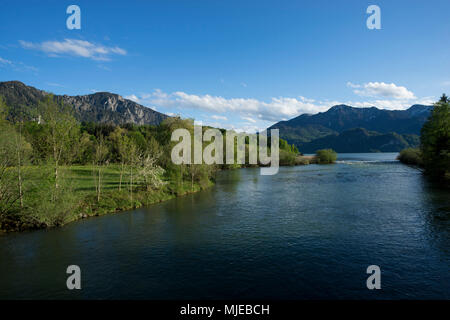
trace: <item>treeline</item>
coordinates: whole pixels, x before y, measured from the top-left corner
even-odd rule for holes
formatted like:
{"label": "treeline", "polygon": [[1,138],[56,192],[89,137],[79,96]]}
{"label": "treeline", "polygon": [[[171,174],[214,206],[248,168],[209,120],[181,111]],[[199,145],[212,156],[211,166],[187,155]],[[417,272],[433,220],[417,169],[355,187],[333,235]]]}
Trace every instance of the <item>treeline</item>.
{"label": "treeline", "polygon": [[400,152],[398,159],[403,163],[415,165],[422,167],[427,175],[434,179],[446,182],[450,182],[450,100],[444,93],[439,101],[434,104],[433,109],[429,118],[422,128],[420,140],[420,148],[415,149],[409,148]]}
{"label": "treeline", "polygon": [[[193,119],[168,118],[158,126],[129,124],[119,125],[92,123],[79,123],[73,116],[70,107],[57,102],[52,96],[47,96],[37,107],[39,114],[35,121],[23,121],[19,114],[12,123],[6,120],[9,108],[0,98],[0,229],[13,230],[61,225],[81,217],[100,214],[137,207],[208,187],[214,179],[216,170],[241,167],[241,165],[174,164],[171,159],[171,151],[176,142],[171,142],[171,135],[174,130],[180,128],[188,129],[194,135]],[[285,165],[294,164],[298,151],[295,147],[280,139],[280,164]]]}

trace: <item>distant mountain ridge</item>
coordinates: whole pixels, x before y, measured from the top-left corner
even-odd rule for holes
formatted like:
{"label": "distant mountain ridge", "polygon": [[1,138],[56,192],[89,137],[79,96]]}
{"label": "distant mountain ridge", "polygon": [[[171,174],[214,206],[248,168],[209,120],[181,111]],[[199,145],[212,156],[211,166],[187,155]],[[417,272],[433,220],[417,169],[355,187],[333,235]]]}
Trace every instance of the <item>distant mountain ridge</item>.
{"label": "distant mountain ridge", "polygon": [[278,122],[268,129],[280,129],[280,137],[296,145],[303,153],[311,153],[324,148],[332,148],[339,152],[395,152],[408,147],[416,147],[419,143],[420,130],[431,112],[433,106],[415,105],[406,110],[385,110],[374,107],[366,108],[357,108],[345,105],[337,105],[324,112],[312,115],[304,114],[290,120]]}
{"label": "distant mountain ridge", "polygon": [[409,134],[399,134],[394,132],[388,133],[381,133],[373,131],[368,131],[363,128],[356,128],[354,129],[347,130],[339,134],[332,134],[303,144],[300,150],[304,153],[313,153],[318,150],[328,148],[335,150],[342,153],[365,152],[395,152],[400,151],[406,148],[419,146],[420,140],[419,135]]}
{"label": "distant mountain ridge", "polygon": [[[76,96],[60,95],[54,95],[56,99],[72,107],[76,118],[80,121],[119,124],[132,123],[141,125],[144,124],[150,124],[155,125],[160,123],[169,116],[141,105],[133,101],[126,99],[119,95],[107,92],[98,92],[93,94]],[[37,107],[39,102],[49,94],[49,93],[24,84],[18,81],[10,81],[6,82],[0,82],[0,94],[11,109],[11,117],[17,116],[20,113],[26,118],[32,119],[38,117]]]}
{"label": "distant mountain ridge", "polygon": [[[290,120],[278,122],[268,129],[280,129],[280,137],[297,146],[302,153],[312,153],[319,149],[332,148],[339,152],[396,152],[408,147],[418,147],[420,131],[432,110],[432,106],[414,105],[406,110],[383,110],[375,107],[367,108],[357,108],[345,105],[337,105],[324,112],[312,115],[304,114]],[[145,124],[157,125],[169,116],[156,111],[124,98],[120,95],[107,92],[100,92],[92,94],[76,96],[60,95],[53,95],[56,99],[72,107],[76,118],[80,121],[119,124],[131,123],[140,125]],[[23,117],[27,119],[36,119],[40,116],[37,107],[39,102],[50,93],[26,85],[18,81],[0,82],[0,94],[11,109],[9,117],[14,120]]]}

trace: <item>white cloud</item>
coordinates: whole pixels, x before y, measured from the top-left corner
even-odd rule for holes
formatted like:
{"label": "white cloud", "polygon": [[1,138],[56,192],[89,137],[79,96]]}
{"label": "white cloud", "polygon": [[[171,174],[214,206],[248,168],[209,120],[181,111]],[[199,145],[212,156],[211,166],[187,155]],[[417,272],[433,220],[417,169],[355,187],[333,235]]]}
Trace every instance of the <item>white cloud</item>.
{"label": "white cloud", "polygon": [[405,110],[412,106],[410,105],[416,104],[431,105],[437,100],[433,97],[422,97],[424,98],[414,99],[416,100],[404,99],[391,100],[385,99],[380,99],[368,101],[352,101],[344,103],[356,107],[372,107],[374,106],[380,109],[393,110]]}
{"label": "white cloud", "polygon": [[0,58],[0,64],[8,65],[12,65],[12,62],[8,60],[4,59],[1,57]]}
{"label": "white cloud", "polygon": [[354,89],[353,92],[359,96],[374,97],[379,97],[397,99],[416,99],[415,95],[405,87],[401,86],[398,86],[393,83],[389,84],[382,82],[371,82],[361,85],[348,82],[347,86]]}
{"label": "white cloud", "polygon": [[241,118],[247,121],[252,123],[256,123],[256,120],[252,119],[254,118],[244,116],[242,117]]}
{"label": "white cloud", "polygon": [[125,96],[125,99],[131,100],[138,103],[140,102],[140,100],[136,95],[132,94],[132,95]]}
{"label": "white cloud", "polygon": [[64,88],[65,86],[58,83],[50,82],[46,82],[46,84],[50,86]]}
{"label": "white cloud", "polygon": [[88,41],[75,39],[64,39],[64,41],[45,41],[41,43],[34,43],[20,40],[19,42],[23,48],[38,50],[44,52],[50,56],[60,56],[65,54],[92,59],[95,60],[106,61],[110,60],[110,56],[114,54],[119,55],[125,55],[128,53],[124,49],[117,47],[109,47],[98,44],[95,44]]}
{"label": "white cloud", "polygon": [[347,87],[354,88],[360,88],[361,86],[362,85],[354,84],[351,82],[347,82]]}
{"label": "white cloud", "polygon": [[[142,104],[152,108],[158,107],[161,111],[165,110],[185,115],[193,113],[185,110],[204,111],[211,114],[207,116],[216,121],[207,124],[230,129],[249,131],[266,127],[278,121],[291,119],[304,113],[313,114],[326,111],[334,105],[344,104],[355,107],[370,107],[374,106],[381,109],[396,110],[403,110],[408,108],[413,104],[433,104],[435,97],[411,98],[408,94],[393,95],[401,98],[391,99],[383,97],[378,97],[361,100],[333,101],[326,100],[318,101],[301,96],[295,97],[275,97],[265,101],[252,98],[228,98],[206,94],[202,95],[191,94],[181,91],[166,93],[159,89],[155,89],[152,93],[146,93],[138,96],[131,95]],[[246,122],[239,123],[235,120],[236,115]],[[239,127],[232,127],[231,122]],[[366,84],[359,87],[365,89]],[[367,88],[375,87],[368,84]],[[360,85],[350,84],[355,87]]]}
{"label": "white cloud", "polygon": [[197,109],[211,112],[220,113],[230,112],[239,113],[246,116],[250,114],[257,116],[261,120],[274,121],[278,121],[282,119],[288,119],[303,113],[315,113],[329,109],[329,104],[315,104],[309,100],[302,97],[296,98],[281,97],[273,98],[267,102],[249,98],[234,98],[228,99],[220,96],[202,95],[195,95],[182,92],[175,92],[171,94],[166,94],[156,90],[155,94],[146,94],[147,99],[145,103],[170,108],[182,108]]}
{"label": "white cloud", "polygon": [[24,64],[26,63],[20,62],[14,62],[0,57],[0,67],[7,67],[11,68],[15,71],[23,72],[24,71],[30,71],[36,73],[38,72],[38,68],[31,66]]}
{"label": "white cloud", "polygon": [[216,120],[224,120],[224,121],[228,120],[227,117],[223,116],[215,115],[213,115],[210,117]]}

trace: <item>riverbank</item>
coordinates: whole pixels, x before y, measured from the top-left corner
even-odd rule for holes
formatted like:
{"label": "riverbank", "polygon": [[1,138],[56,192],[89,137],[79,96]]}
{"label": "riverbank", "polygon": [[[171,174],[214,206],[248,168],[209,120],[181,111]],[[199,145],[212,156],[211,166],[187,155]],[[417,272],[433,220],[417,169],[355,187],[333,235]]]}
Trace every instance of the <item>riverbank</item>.
{"label": "riverbank", "polygon": [[[449,192],[430,185],[416,170],[394,161],[397,154],[372,153],[368,154],[340,154],[337,165],[284,167],[274,176],[261,176],[259,167],[240,170],[224,170],[216,174],[214,187],[192,195],[184,196],[121,214],[112,214],[68,224],[62,228],[0,236],[0,299],[81,299],[104,300],[133,299],[327,299],[374,299],[374,294],[387,299],[435,299],[450,298],[450,276],[448,272],[450,249],[448,221]],[[382,290],[368,290],[362,278],[368,265],[374,263],[389,267],[388,272],[397,276],[383,278]],[[77,265],[81,267],[82,290],[67,290],[67,265]],[[339,268],[328,268],[339,260]]]}
{"label": "riverbank", "polygon": [[102,168],[101,192],[98,196],[98,182],[93,166],[73,166],[60,169],[62,177],[59,193],[63,194],[56,203],[51,200],[52,194],[49,187],[51,183],[45,179],[47,168],[36,166],[23,168],[25,181],[24,204],[22,208],[15,213],[3,219],[0,225],[0,233],[16,232],[57,227],[82,219],[120,212],[147,206],[206,189],[214,185],[213,181],[205,181],[201,183],[188,181],[183,181],[182,185],[176,186],[176,192],[173,184],[167,183],[159,189],[147,191],[134,184],[130,187],[128,174],[121,174],[119,166],[112,165]]}
{"label": "riverbank", "polygon": [[[206,189],[214,185],[214,181],[208,180],[201,183],[189,181],[183,181],[181,185],[174,188],[168,180],[162,188],[148,191],[141,189],[138,185],[134,185],[130,188],[128,169],[121,175],[120,165],[110,165],[102,168],[102,181],[100,197],[98,194],[97,169],[92,166],[72,166],[59,169],[63,177],[59,192],[64,194],[63,198],[55,203],[51,201],[52,194],[46,172],[51,168],[36,166],[23,168],[25,179],[25,204],[22,210],[2,220],[0,227],[0,233],[15,232],[59,227],[78,220],[126,211],[148,206]],[[305,165],[318,163],[317,156],[311,156],[298,155],[292,165]],[[279,166],[289,166],[282,164]]]}

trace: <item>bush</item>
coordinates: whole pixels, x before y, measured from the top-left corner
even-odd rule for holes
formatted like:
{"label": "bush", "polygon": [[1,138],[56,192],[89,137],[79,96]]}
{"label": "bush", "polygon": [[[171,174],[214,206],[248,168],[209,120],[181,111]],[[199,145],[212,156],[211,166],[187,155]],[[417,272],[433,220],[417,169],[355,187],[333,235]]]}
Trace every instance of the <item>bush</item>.
{"label": "bush", "polygon": [[316,156],[318,165],[319,164],[330,164],[335,162],[337,158],[337,154],[334,150],[330,149],[322,149],[324,150],[320,150],[316,151]]}
{"label": "bush", "polygon": [[421,166],[423,165],[422,156],[421,152],[419,148],[408,148],[403,150],[402,150],[397,157],[398,158],[396,159],[405,164],[412,165]]}
{"label": "bush", "polygon": [[279,153],[280,165],[283,166],[292,166],[296,164],[296,160],[297,156],[295,153],[284,151],[286,150],[280,150]]}
{"label": "bush", "polygon": [[298,165],[309,165],[310,163],[310,159],[302,156],[298,156],[296,159],[295,164]]}

